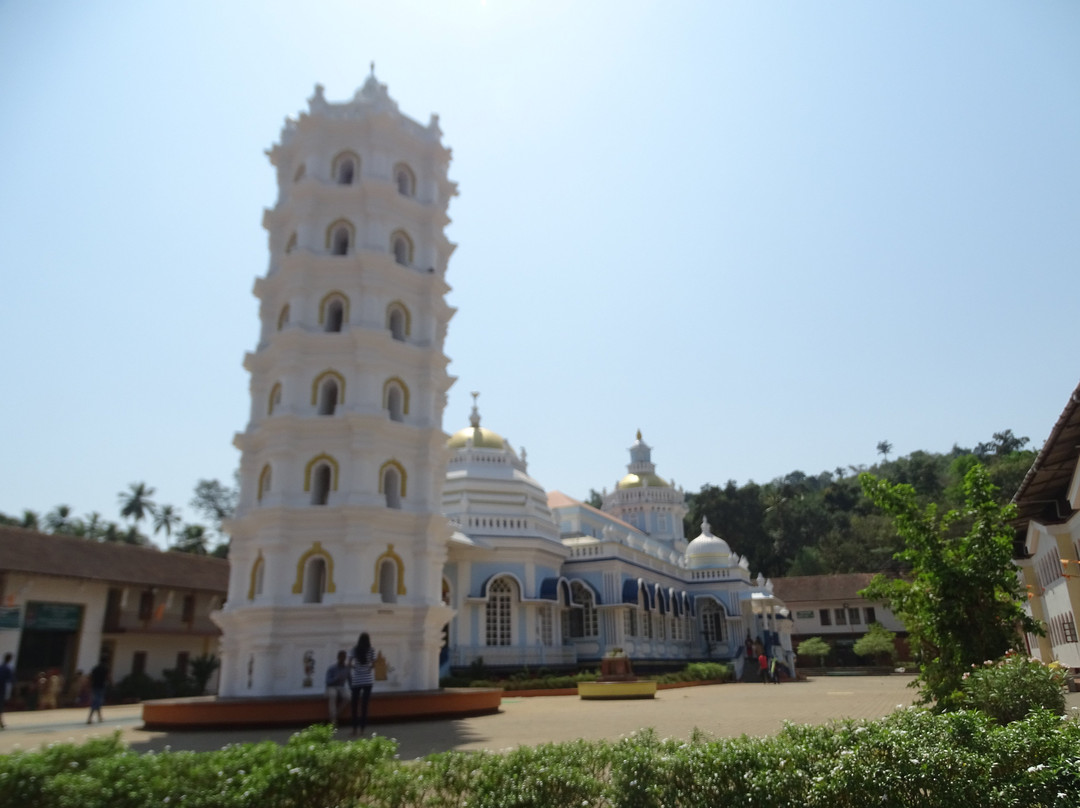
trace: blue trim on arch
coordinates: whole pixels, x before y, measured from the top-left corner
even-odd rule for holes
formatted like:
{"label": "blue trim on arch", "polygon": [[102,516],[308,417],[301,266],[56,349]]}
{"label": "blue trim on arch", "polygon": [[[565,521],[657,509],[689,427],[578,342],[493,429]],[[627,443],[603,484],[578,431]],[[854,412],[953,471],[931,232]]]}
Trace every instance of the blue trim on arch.
{"label": "blue trim on arch", "polygon": [[560,602],[560,591],[563,595],[562,602],[569,605],[571,602],[570,584],[566,577],[551,577],[542,579],[539,590],[539,599],[546,600]]}
{"label": "blue trim on arch", "polygon": [[[637,604],[641,603],[646,611],[652,611],[655,607],[655,591],[659,589],[659,585],[650,586],[642,578],[623,580],[622,602],[626,604]],[[640,598],[643,593],[644,598]]]}
{"label": "blue trim on arch", "polygon": [[[596,586],[586,579],[578,578],[573,578],[570,583],[580,583],[592,593],[594,601],[594,606],[602,605],[602,601],[600,593],[597,589]],[[568,605],[573,603],[569,596],[569,586],[568,588]]]}

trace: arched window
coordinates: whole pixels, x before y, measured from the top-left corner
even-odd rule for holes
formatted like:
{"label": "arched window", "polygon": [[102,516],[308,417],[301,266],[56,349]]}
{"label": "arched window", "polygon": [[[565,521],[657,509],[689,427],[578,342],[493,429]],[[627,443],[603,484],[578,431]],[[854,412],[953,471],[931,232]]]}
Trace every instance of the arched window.
{"label": "arched window", "polygon": [[320,386],[319,391],[318,414],[323,415],[334,415],[339,397],[338,386],[336,380],[332,378],[327,378]]}
{"label": "arched window", "polygon": [[399,194],[412,198],[415,194],[415,177],[411,169],[405,163],[398,163],[394,169],[394,179]]}
{"label": "arched window", "polygon": [[335,414],[337,406],[344,404],[345,380],[341,374],[334,370],[326,370],[317,376],[312,383],[311,400],[312,406],[316,407],[316,412],[321,415],[331,415]]}
{"label": "arched window", "polygon": [[501,577],[491,583],[488,589],[488,595],[485,611],[486,624],[485,631],[486,646],[508,646],[512,644],[513,615],[516,587],[511,578]]}
{"label": "arched window", "polygon": [[334,158],[332,166],[332,175],[335,182],[340,185],[352,185],[356,180],[359,173],[359,159],[354,152],[342,152]]}
{"label": "arched window", "polygon": [[304,569],[303,598],[303,603],[321,603],[327,590],[327,565],[325,559],[320,556],[312,556],[307,562]]}
{"label": "arched window", "polygon": [[327,505],[332,483],[332,470],[328,464],[323,463],[316,466],[312,474],[311,495],[311,504],[316,505]]}
{"label": "arched window", "polygon": [[349,254],[354,238],[354,226],[345,219],[335,221],[327,230],[326,239],[326,247],[331,255],[342,256]]}
{"label": "arched window", "polygon": [[409,392],[407,387],[401,379],[395,377],[385,381],[383,395],[383,405],[391,420],[401,422],[409,411]]}
{"label": "arched window", "polygon": [[273,384],[268,399],[268,415],[271,415],[280,407],[282,399],[282,386],[280,382]]}
{"label": "arched window", "polygon": [[300,181],[305,175],[305,165],[301,164],[298,168],[294,175],[293,179],[294,183]]}
{"label": "arched window", "polygon": [[380,493],[384,495],[386,507],[400,510],[406,491],[406,473],[401,464],[394,460],[388,460],[380,469]]}
{"label": "arched window", "polygon": [[334,291],[324,296],[319,305],[319,322],[326,333],[338,333],[342,331],[344,324],[348,321],[349,311],[349,300],[342,292]]}
{"label": "arched window", "polygon": [[701,606],[700,612],[702,624],[702,630],[706,643],[726,643],[726,615],[722,606],[714,600],[705,600]]}
{"label": "arched window", "polygon": [[260,550],[251,570],[248,597],[249,601],[261,595],[263,591],[265,574],[265,562]]}
{"label": "arched window", "polygon": [[295,249],[297,245],[297,235],[294,231],[290,236],[286,244],[285,249],[285,253],[288,254],[292,253]]}
{"label": "arched window", "polygon": [[397,565],[393,560],[387,559],[380,564],[379,573],[379,592],[383,603],[397,603],[398,579],[398,572]]}
{"label": "arched window", "polygon": [[570,636],[576,638],[598,636],[598,618],[593,591],[577,580],[571,583],[571,595],[573,606],[570,612]]}
{"label": "arched window", "polygon": [[396,231],[391,237],[391,249],[396,263],[405,266],[411,265],[413,258],[413,243],[409,236],[403,231]]}
{"label": "arched window", "polygon": [[289,323],[290,317],[290,304],[285,304],[280,311],[277,323],[277,330],[280,331],[284,329]]}
{"label": "arched window", "polygon": [[410,311],[401,303],[396,301],[388,306],[387,311],[387,327],[390,332],[393,339],[397,341],[405,341],[410,334],[411,320]]}
{"label": "arched window", "polygon": [[442,579],[441,596],[441,602],[445,605],[450,606],[452,603],[452,590],[449,581],[445,578]]}
{"label": "arched window", "polygon": [[271,491],[272,477],[272,470],[270,464],[266,464],[261,471],[258,483],[257,501],[262,501],[264,495]]}

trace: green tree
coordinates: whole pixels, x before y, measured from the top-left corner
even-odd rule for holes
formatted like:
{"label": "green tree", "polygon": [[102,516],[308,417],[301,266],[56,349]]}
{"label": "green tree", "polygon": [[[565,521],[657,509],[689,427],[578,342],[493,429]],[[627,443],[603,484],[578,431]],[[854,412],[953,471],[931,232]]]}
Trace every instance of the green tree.
{"label": "green tree", "polygon": [[65,504],[58,505],[46,515],[44,522],[47,529],[54,534],[64,534],[71,532],[72,522],[71,516],[72,512],[71,507]]}
{"label": "green tree", "polygon": [[24,509],[21,521],[21,526],[28,529],[35,530],[39,530],[39,516],[35,511],[28,509]]}
{"label": "green tree", "polygon": [[182,523],[182,518],[178,511],[170,504],[166,504],[157,508],[153,516],[153,520],[154,534],[156,535],[163,530],[167,538],[170,538],[174,528],[178,527]]}
{"label": "green tree", "polygon": [[921,664],[917,682],[924,703],[934,702],[939,709],[950,709],[962,703],[961,681],[972,665],[1001,657],[1007,650],[1020,648],[1021,632],[1042,633],[1041,626],[1024,612],[1016,569],[1012,562],[1013,532],[1009,522],[1016,515],[1014,506],[998,504],[985,468],[977,463],[966,472],[963,484],[963,506],[939,516],[936,503],[921,508],[911,485],[894,484],[865,473],[859,479],[867,496],[892,519],[905,547],[895,556],[910,569],[904,578],[887,578],[879,574],[861,594],[864,598],[885,602],[904,623],[909,633],[909,642]]}
{"label": "green tree", "polygon": [[152,499],[155,489],[147,486],[144,482],[130,483],[128,492],[120,492],[118,496],[121,507],[121,516],[126,519],[130,519],[136,525],[145,518],[152,515],[156,509]]}
{"label": "green tree", "polygon": [[237,503],[238,492],[234,489],[224,485],[216,479],[210,480],[200,479],[196,485],[194,495],[190,503],[191,507],[212,523],[217,531],[223,534],[223,522],[232,517]]}
{"label": "green tree", "polygon": [[889,453],[891,453],[893,446],[889,441],[884,440],[877,443],[877,452],[882,455],[883,459],[887,462]]}
{"label": "green tree", "polygon": [[820,637],[811,637],[799,643],[797,650],[797,655],[802,656],[818,657],[820,662],[820,667],[825,667],[825,658],[832,651],[827,642]]}
{"label": "green tree", "polygon": [[879,623],[875,622],[870,625],[867,632],[854,643],[853,650],[858,656],[869,657],[878,660],[887,655],[892,660],[896,658],[895,633],[886,629]]}
{"label": "green tree", "polygon": [[594,489],[590,488],[588,497],[585,501],[585,503],[595,508],[600,509],[602,508],[603,500],[602,495]]}
{"label": "green tree", "polygon": [[184,526],[179,535],[176,543],[171,549],[178,552],[188,553],[198,555],[208,555],[206,528],[202,525],[190,524]]}

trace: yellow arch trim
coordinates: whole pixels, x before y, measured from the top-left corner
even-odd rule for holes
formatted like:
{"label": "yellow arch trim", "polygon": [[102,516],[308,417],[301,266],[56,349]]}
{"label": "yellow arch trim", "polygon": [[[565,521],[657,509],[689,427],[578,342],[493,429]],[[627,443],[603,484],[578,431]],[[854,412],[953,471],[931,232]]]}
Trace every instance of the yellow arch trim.
{"label": "yellow arch trim", "polygon": [[260,473],[258,484],[257,501],[261,502],[264,493],[268,492],[270,487],[272,474],[271,465],[266,463]]}
{"label": "yellow arch trim", "polygon": [[394,376],[386,380],[383,389],[383,408],[388,409],[388,398],[391,386],[395,384],[399,386],[403,395],[403,414],[409,414],[410,391],[405,382],[399,377]]}
{"label": "yellow arch trim", "polygon": [[256,593],[256,581],[259,570],[264,566],[265,562],[261,549],[259,550],[256,558],[251,568],[248,595],[248,600],[253,600]]}
{"label": "yellow arch trim", "polygon": [[386,551],[379,556],[375,563],[374,570],[374,581],[371,590],[372,594],[377,594],[381,591],[379,587],[381,566],[384,561],[391,561],[396,564],[397,574],[397,595],[403,595],[407,594],[404,582],[404,563],[402,559],[394,550],[394,544],[388,543]]}
{"label": "yellow arch trim", "polygon": [[343,303],[343,322],[347,323],[349,319],[349,312],[350,302],[348,296],[343,292],[339,290],[332,290],[323,297],[319,305],[318,323],[322,326],[325,322],[326,309],[335,296],[340,297]]}
{"label": "yellow arch trim", "polygon": [[[404,229],[394,230],[390,237],[390,253],[394,256],[394,244],[399,237],[404,238],[407,248],[406,262],[411,265],[413,261],[414,249],[414,241]],[[328,240],[328,249],[329,247],[329,238]]]}
{"label": "yellow arch trim", "polygon": [[327,369],[317,376],[313,381],[311,395],[311,404],[316,405],[318,398],[318,390],[322,383],[328,378],[333,378],[338,384],[339,392],[337,404],[341,405],[344,404],[345,390],[345,378],[338,372],[331,369]]}
{"label": "yellow arch trim", "polygon": [[392,467],[398,471],[400,480],[400,497],[406,496],[407,482],[407,473],[401,463],[393,459],[383,463],[379,470],[379,494],[385,494],[384,483],[384,475],[386,470]]}
{"label": "yellow arch trim", "polygon": [[333,182],[337,183],[337,176],[339,167],[344,160],[351,157],[354,162],[354,168],[353,185],[359,182],[361,163],[360,158],[353,150],[345,150],[336,155],[332,160],[331,171],[331,178]]}
{"label": "yellow arch trim", "polygon": [[301,555],[297,563],[297,576],[292,590],[293,594],[301,594],[303,590],[303,572],[308,561],[315,556],[320,556],[325,560],[327,568],[327,593],[334,593],[336,589],[333,576],[334,562],[332,557],[321,545],[320,541],[315,541],[309,549]]}
{"label": "yellow arch trim", "polygon": [[270,415],[273,413],[275,405],[275,399],[280,392],[281,394],[282,386],[280,382],[276,382],[272,387],[268,399],[267,414]]}
{"label": "yellow arch trim", "polygon": [[400,308],[405,318],[405,335],[409,336],[411,332],[411,313],[408,307],[400,300],[395,300],[388,305],[386,313],[386,328],[389,329],[390,325],[390,319],[393,309],[396,307]]}
{"label": "yellow arch trim", "polygon": [[324,453],[312,458],[305,467],[305,474],[304,491],[307,492],[311,490],[311,476],[316,465],[321,462],[325,462],[331,467],[331,490],[335,491],[338,490],[338,485],[339,467],[337,462],[333,457]]}
{"label": "yellow arch trim", "polygon": [[349,235],[349,246],[351,251],[355,246],[355,227],[350,221],[344,218],[340,218],[331,223],[326,229],[325,240],[325,247],[329,250],[332,244],[332,237],[335,230],[339,227],[343,225],[347,228]]}
{"label": "yellow arch trim", "polygon": [[289,321],[290,313],[290,304],[285,304],[280,311],[277,323],[277,330],[280,332]]}

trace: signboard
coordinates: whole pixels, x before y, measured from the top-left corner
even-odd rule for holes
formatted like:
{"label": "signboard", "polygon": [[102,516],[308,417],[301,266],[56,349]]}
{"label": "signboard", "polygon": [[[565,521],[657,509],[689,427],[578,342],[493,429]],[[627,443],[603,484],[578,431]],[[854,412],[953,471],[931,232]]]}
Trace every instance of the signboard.
{"label": "signboard", "polygon": [[800,610],[796,612],[796,617],[799,619],[814,619],[816,616],[816,611],[812,610]]}
{"label": "signboard", "polygon": [[24,629],[43,631],[78,631],[81,626],[83,605],[79,604],[31,601],[27,603]]}
{"label": "signboard", "polygon": [[0,629],[16,629],[20,628],[20,611],[19,607],[5,606],[0,608]]}

